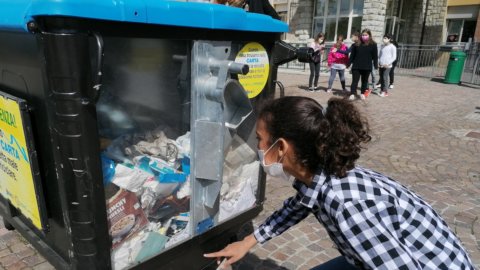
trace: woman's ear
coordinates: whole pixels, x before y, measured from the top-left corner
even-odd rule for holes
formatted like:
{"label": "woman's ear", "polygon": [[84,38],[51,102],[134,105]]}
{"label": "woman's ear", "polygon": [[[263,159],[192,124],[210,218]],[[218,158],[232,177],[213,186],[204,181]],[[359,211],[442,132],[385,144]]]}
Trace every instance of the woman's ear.
{"label": "woman's ear", "polygon": [[282,156],[285,154],[290,147],[289,142],[286,140],[282,138],[281,137],[278,141],[279,146],[278,147],[279,151],[279,155]]}

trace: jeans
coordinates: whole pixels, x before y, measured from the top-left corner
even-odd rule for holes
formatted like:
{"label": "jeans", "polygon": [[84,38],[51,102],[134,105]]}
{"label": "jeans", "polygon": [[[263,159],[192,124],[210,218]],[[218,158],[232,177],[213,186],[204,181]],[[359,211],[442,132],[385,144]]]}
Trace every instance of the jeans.
{"label": "jeans", "polygon": [[[320,68],[320,62],[318,63],[309,62],[310,68],[310,72],[309,83],[309,87],[315,86],[316,87],[317,87],[319,78]],[[312,85],[312,83],[314,79],[314,83]]]}
{"label": "jeans", "polygon": [[352,77],[351,94],[355,95],[358,84],[361,76],[361,94],[364,94],[365,91],[368,87],[368,79],[372,71],[368,70],[361,70],[355,69],[353,70],[352,71]]}
{"label": "jeans", "polygon": [[327,262],[317,266],[311,269],[312,270],[359,270],[359,269],[349,263],[348,262],[343,256],[339,256]]}
{"label": "jeans", "polygon": [[371,81],[373,85],[372,89],[373,88],[375,87],[376,75],[376,70],[373,64],[372,63],[372,68],[371,75],[372,79]]}
{"label": "jeans", "polygon": [[345,89],[345,70],[341,69],[333,69],[333,67],[330,71],[330,75],[328,83],[328,89],[331,89],[333,84],[334,79],[335,81],[336,74],[338,71],[340,79],[340,80],[342,87],[342,89]]}
{"label": "jeans", "polygon": [[[393,85],[394,83],[394,71],[397,64],[397,60],[395,60],[392,64],[392,66],[389,73],[390,83],[389,85]],[[377,84],[381,84],[381,79],[380,77],[377,83]]]}
{"label": "jeans", "polygon": [[391,68],[380,68],[380,77],[381,87],[381,91],[383,91],[387,92],[389,88],[390,83],[389,81],[389,77]]}

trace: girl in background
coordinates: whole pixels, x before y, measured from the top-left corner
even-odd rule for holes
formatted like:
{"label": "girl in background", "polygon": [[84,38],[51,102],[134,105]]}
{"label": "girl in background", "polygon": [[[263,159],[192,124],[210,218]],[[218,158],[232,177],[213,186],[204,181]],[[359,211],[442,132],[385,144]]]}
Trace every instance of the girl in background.
{"label": "girl in background", "polygon": [[310,47],[314,49],[314,53],[312,59],[313,60],[309,63],[310,67],[309,88],[310,91],[314,91],[318,89],[318,83],[320,70],[321,56],[322,55],[325,48],[325,37],[323,33],[318,33],[313,42],[309,44],[309,48]]}
{"label": "girl in background", "polygon": [[[395,68],[397,64],[398,54],[398,43],[392,38],[390,41],[390,43],[394,45],[397,49],[397,57],[393,63],[389,73],[390,82],[389,89],[393,89],[394,87],[394,74]],[[377,83],[376,88],[380,88],[381,87],[381,83],[380,79]]]}
{"label": "girl in background", "polygon": [[378,52],[376,43],[372,39],[371,31],[368,29],[363,29],[361,36],[361,40],[359,44],[355,46],[352,46],[352,49],[350,57],[348,66],[353,65],[352,70],[352,80],[350,100],[354,100],[357,93],[356,88],[357,90],[358,83],[361,77],[361,93],[360,97],[363,101],[370,94],[370,90],[368,88],[368,79],[372,71],[372,62],[374,69],[378,69]]}
{"label": "girl in background", "polygon": [[388,91],[390,83],[389,78],[390,71],[393,67],[393,63],[397,57],[397,53],[396,46],[391,43],[392,35],[386,33],[383,38],[383,45],[381,49],[379,58],[380,72],[381,91],[380,96],[383,97],[388,97]]}
{"label": "girl in background", "polygon": [[330,50],[328,57],[328,66],[330,69],[330,77],[329,77],[327,93],[330,93],[332,90],[333,80],[334,82],[337,72],[338,72],[340,79],[343,91],[347,91],[345,84],[345,70],[348,63],[348,56],[337,51],[340,50],[344,51],[348,50],[346,46],[343,42],[344,39],[342,35],[339,35],[336,43]]}
{"label": "girl in background", "polygon": [[350,53],[354,45],[358,45],[360,42],[360,34],[359,32],[355,32],[351,35],[351,39],[352,43],[351,45],[348,49],[344,50],[334,48],[333,52],[336,52],[344,54],[348,56]]}

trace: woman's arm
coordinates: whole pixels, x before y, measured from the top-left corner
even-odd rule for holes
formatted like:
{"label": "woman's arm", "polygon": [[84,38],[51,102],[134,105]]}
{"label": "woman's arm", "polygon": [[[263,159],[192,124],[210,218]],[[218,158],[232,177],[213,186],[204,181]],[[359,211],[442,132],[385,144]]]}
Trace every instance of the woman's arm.
{"label": "woman's arm", "polygon": [[217,263],[219,264],[222,257],[225,257],[229,259],[224,263],[224,266],[228,266],[236,262],[245,256],[251,248],[253,248],[257,243],[257,241],[253,234],[250,234],[241,241],[235,242],[228,245],[223,249],[219,251],[207,254],[204,254],[205,257],[210,258],[217,258]]}
{"label": "woman's arm", "polygon": [[309,210],[301,204],[302,195],[298,194],[284,201],[283,207],[275,212],[261,225],[250,235],[241,241],[236,242],[229,245],[220,251],[207,254],[204,254],[205,257],[219,259],[222,257],[227,257],[228,259],[225,264],[225,267],[239,260],[246,255],[246,254],[257,242],[264,243],[270,239],[282,233],[308,216]]}
{"label": "woman's arm", "polygon": [[348,66],[349,67],[354,62],[356,55],[357,52],[356,45],[353,45],[350,47],[351,51],[349,59]]}

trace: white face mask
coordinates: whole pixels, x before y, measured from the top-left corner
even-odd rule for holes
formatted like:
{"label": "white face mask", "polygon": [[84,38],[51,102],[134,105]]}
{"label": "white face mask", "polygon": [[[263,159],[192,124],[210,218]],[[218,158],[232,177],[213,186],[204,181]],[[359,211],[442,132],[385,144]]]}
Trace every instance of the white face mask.
{"label": "white face mask", "polygon": [[269,165],[265,165],[265,156],[268,151],[279,141],[277,139],[266,151],[260,150],[258,150],[258,154],[260,161],[261,164],[265,172],[269,175],[274,177],[278,177],[286,181],[289,181],[291,177],[290,175],[286,173],[283,169],[283,164],[281,162],[285,156],[286,155],[282,156],[280,160]]}

